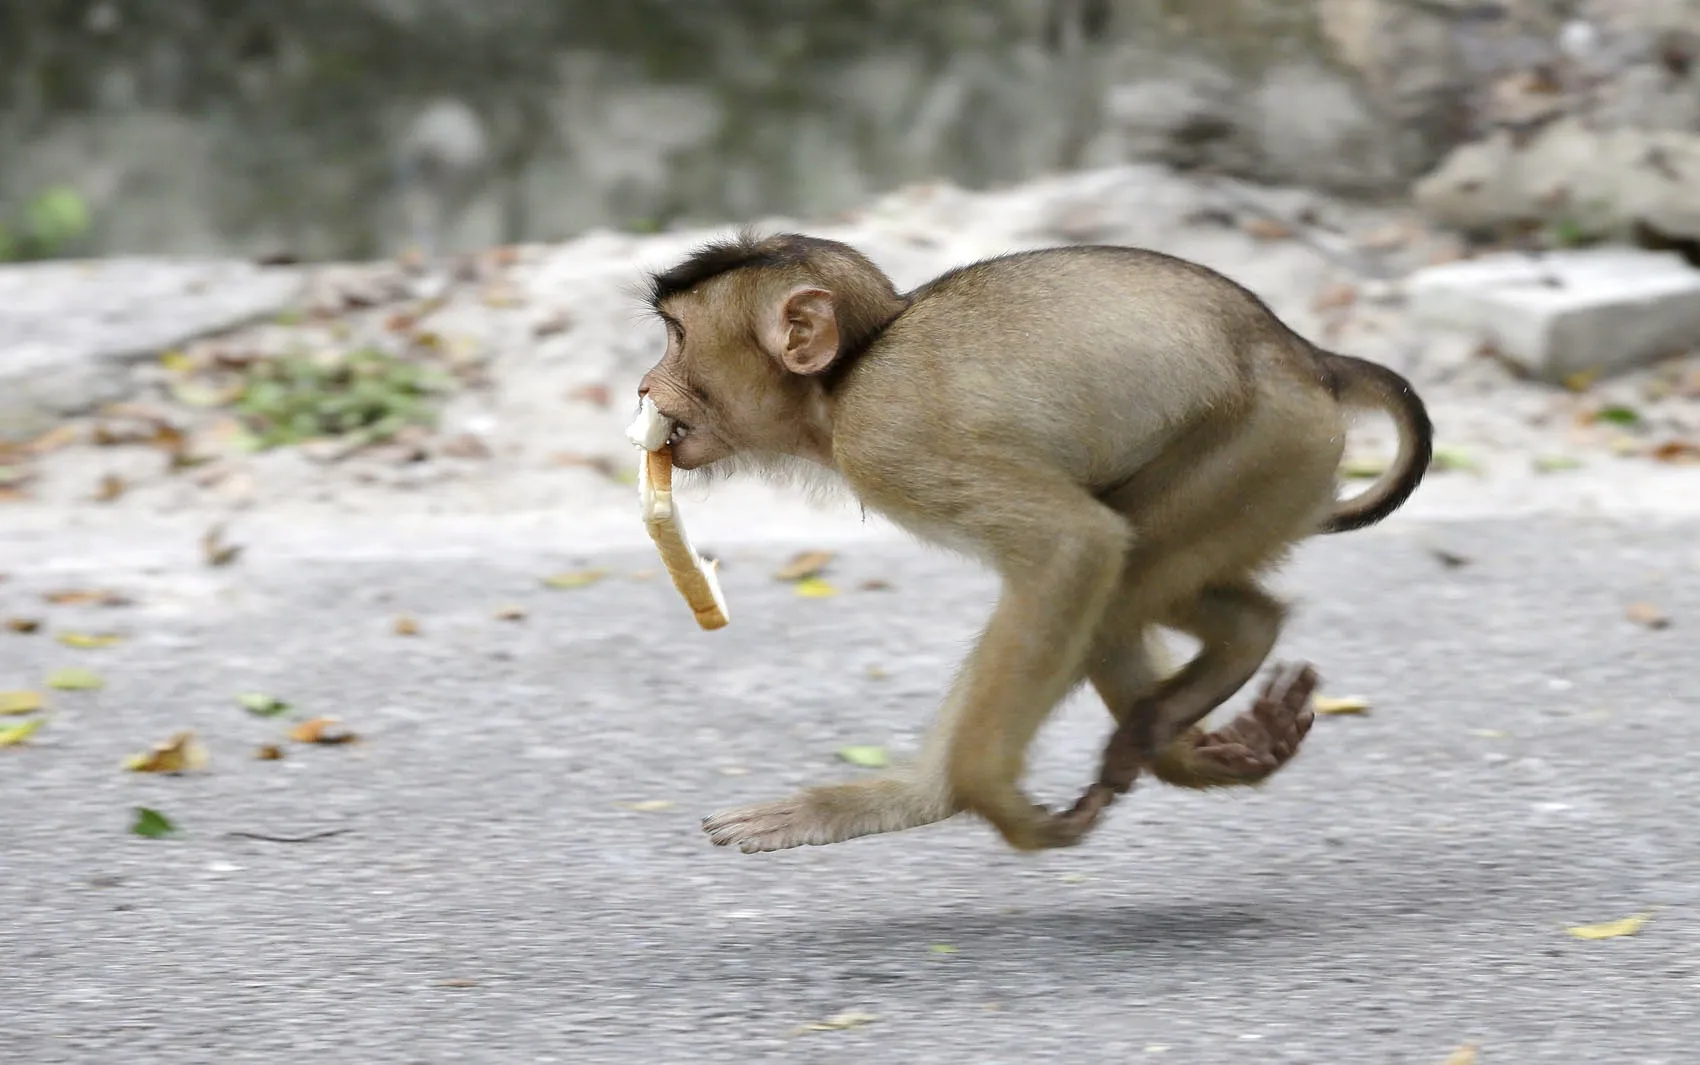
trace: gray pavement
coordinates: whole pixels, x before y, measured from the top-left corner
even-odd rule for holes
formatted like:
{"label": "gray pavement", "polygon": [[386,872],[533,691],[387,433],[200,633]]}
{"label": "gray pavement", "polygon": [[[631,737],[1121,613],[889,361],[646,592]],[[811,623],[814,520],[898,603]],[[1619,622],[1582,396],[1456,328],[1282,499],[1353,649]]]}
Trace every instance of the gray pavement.
{"label": "gray pavement", "polygon": [[[0,752],[0,1062],[11,1063],[888,1062],[1435,1063],[1473,1042],[1480,1065],[1693,1063],[1700,1045],[1700,726],[1700,522],[1554,518],[1396,525],[1308,544],[1280,582],[1298,603],[1281,655],[1317,661],[1327,693],[1369,695],[1370,715],[1321,719],[1293,767],[1261,793],[1195,795],[1142,787],[1078,850],[1023,857],[967,818],[912,832],[755,857],[710,847],[696,821],[711,810],[862,772],[833,758],[848,743],[912,751],[947,671],[979,624],[993,585],[966,564],[898,542],[850,545],[828,575],[842,595],[804,599],[768,575],[799,543],[728,555],[732,627],[700,633],[683,606],[644,550],[378,562],[246,555],[232,568],[15,569],[0,586],[0,616],[44,616],[47,629],[126,632],[123,644],[90,651],[0,631],[0,689],[36,686],[49,668],[89,664],[107,678],[100,692],[52,693],[56,715],[29,746]],[[1083,694],[1046,731],[1029,786],[1045,802],[1068,800],[1089,775],[1108,718]],[[262,691],[345,721],[363,742],[251,757],[286,726],[246,715],[234,698]],[[175,779],[122,772],[123,756],[191,726],[212,750],[209,770]],[[113,587],[136,600],[126,607],[43,606],[40,592],[75,585]],[[150,841],[126,833],[133,806],[157,807],[182,826],[177,838]],[[1649,912],[1639,936],[1588,942],[1564,929]],[[616,576],[575,591],[539,587],[546,572],[607,565]],[[1675,622],[1655,632],[1624,619],[1632,601],[1654,600]],[[795,1032],[848,1010],[876,1016],[853,1029]],[[343,834],[295,844],[229,834],[293,836],[336,829]],[[417,618],[419,637],[392,634],[395,614]],[[1436,544],[1470,561],[1448,568],[1429,551]],[[520,622],[492,616],[508,602],[528,610]]]}

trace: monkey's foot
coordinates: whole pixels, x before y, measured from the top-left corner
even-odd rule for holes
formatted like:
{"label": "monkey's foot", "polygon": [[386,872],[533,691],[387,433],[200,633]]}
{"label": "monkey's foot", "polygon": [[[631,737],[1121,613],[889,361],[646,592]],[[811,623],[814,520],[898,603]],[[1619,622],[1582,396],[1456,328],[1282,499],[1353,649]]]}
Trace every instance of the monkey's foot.
{"label": "monkey's foot", "polygon": [[[1254,703],[1221,728],[1207,734],[1196,726],[1160,750],[1150,767],[1157,778],[1177,787],[1200,788],[1260,784],[1295,757],[1315,718],[1309,700],[1319,680],[1312,666],[1277,668]],[[1104,759],[1108,765],[1112,754],[1108,748]],[[1119,735],[1111,740],[1111,748],[1116,747]]]}
{"label": "monkey's foot", "polygon": [[724,810],[703,818],[702,827],[716,846],[736,845],[745,854],[781,850],[810,845],[827,845],[862,836],[902,830],[945,819],[955,811],[915,791],[903,781],[891,778],[878,778],[853,783],[810,788],[785,799]]}

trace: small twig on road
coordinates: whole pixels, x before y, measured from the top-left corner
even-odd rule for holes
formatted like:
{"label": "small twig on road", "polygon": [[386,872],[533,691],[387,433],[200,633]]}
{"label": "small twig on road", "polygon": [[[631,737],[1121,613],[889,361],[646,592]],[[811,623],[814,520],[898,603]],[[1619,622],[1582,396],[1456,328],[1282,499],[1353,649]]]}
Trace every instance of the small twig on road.
{"label": "small twig on road", "polygon": [[244,838],[267,842],[271,842],[291,844],[311,842],[344,834],[353,831],[347,828],[325,830],[300,836],[279,836],[243,831],[230,831],[225,834],[229,836]]}

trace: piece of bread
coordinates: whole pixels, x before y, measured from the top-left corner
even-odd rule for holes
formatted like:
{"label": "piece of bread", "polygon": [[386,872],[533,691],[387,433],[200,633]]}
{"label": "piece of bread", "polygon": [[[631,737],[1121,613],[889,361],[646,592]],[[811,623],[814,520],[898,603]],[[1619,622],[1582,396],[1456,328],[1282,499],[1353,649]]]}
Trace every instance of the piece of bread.
{"label": "piece of bread", "polygon": [[718,629],[729,622],[729,613],[717,577],[717,562],[705,562],[690,544],[673,503],[671,489],[671,450],[664,445],[652,450],[645,449],[640,460],[638,479],[644,521],[676,588],[690,607],[699,625],[706,630]]}

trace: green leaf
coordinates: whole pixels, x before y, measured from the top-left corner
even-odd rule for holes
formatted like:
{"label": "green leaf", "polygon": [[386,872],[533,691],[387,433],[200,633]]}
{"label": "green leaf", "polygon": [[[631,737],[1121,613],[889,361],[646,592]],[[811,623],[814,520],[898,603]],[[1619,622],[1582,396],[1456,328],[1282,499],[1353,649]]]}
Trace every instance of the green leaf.
{"label": "green leaf", "polygon": [[1536,471],[1543,473],[1556,472],[1581,468],[1583,464],[1580,460],[1567,456],[1542,456],[1534,459],[1533,464]]}
{"label": "green leaf", "polygon": [[274,717],[291,710],[290,704],[270,695],[262,693],[244,693],[238,696],[238,703],[250,713],[262,717]]}
{"label": "green leaf", "polygon": [[90,670],[77,667],[70,667],[52,671],[47,677],[46,682],[49,687],[59,690],[87,690],[100,689],[105,685],[100,675]]}
{"label": "green leaf", "polygon": [[863,768],[883,768],[889,764],[888,753],[884,747],[875,745],[857,745],[841,748],[837,753],[838,757],[844,761]]}
{"label": "green leaf", "polygon": [[1623,406],[1608,406],[1600,409],[1595,413],[1595,420],[1626,426],[1639,424],[1641,420],[1640,414],[1633,409]]}
{"label": "green leaf", "polygon": [[606,577],[608,572],[604,567],[584,570],[561,572],[543,578],[542,582],[546,587],[558,589],[574,589],[590,585]]}
{"label": "green leaf", "polygon": [[46,718],[32,718],[16,724],[0,727],[0,748],[21,745],[36,731],[45,723]]}
{"label": "green leaf", "polygon": [[1452,470],[1470,472],[1479,472],[1481,468],[1479,463],[1465,451],[1455,448],[1436,448],[1433,453],[1431,462],[1432,468],[1438,471]]}
{"label": "green leaf", "polygon": [[147,807],[135,807],[136,816],[130,830],[133,834],[152,839],[162,838],[176,832],[178,827],[162,813]]}

